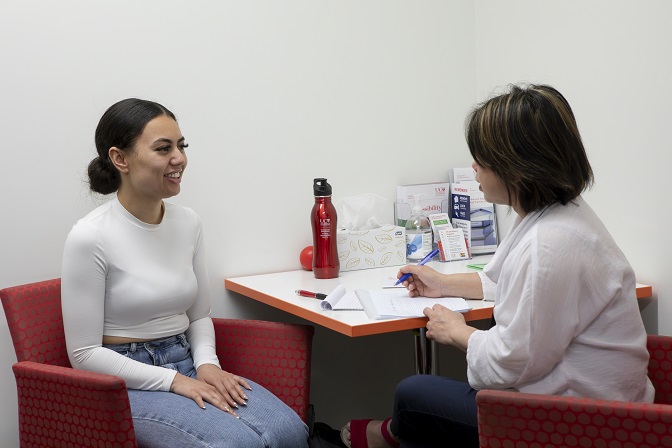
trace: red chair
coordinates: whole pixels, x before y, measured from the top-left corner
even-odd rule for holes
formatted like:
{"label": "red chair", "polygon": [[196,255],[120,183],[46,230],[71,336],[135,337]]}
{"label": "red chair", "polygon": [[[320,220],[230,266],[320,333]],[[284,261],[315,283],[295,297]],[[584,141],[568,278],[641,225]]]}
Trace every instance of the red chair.
{"label": "red chair", "polygon": [[[60,278],[0,290],[0,294],[18,361],[13,367],[18,391],[19,435],[21,448],[54,446],[69,447],[137,447],[128,396],[124,381],[118,377],[72,369],[67,356],[62,322]],[[306,422],[308,417],[312,339],[314,331],[313,326],[214,318],[217,353],[223,368],[252,380],[266,387],[293,409]]]}
{"label": "red chair", "polygon": [[492,390],[480,390],[477,395],[479,435],[480,446],[484,448],[512,447],[519,448],[564,447],[593,447],[622,448],[672,447],[672,337],[649,335],[647,344],[650,354],[648,374],[656,390],[655,404],[565,397]]}

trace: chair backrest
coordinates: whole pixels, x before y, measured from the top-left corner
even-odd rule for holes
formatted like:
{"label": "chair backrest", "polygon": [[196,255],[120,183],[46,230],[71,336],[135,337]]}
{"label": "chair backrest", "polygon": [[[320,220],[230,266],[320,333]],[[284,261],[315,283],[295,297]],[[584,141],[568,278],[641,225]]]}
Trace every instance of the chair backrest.
{"label": "chair backrest", "polygon": [[656,391],[654,404],[672,404],[672,337],[668,336],[648,335],[647,341],[647,345],[650,355],[648,370],[648,375]]}
{"label": "chair backrest", "polygon": [[24,285],[11,287],[0,290],[0,295],[18,361],[32,361],[45,364],[70,367],[70,363],[67,355],[63,325],[61,306],[61,279],[53,279]]}

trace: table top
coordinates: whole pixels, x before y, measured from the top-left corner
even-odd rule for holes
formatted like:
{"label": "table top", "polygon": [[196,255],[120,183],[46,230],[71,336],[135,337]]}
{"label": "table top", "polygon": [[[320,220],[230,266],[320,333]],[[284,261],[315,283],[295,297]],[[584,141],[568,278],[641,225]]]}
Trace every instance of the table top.
{"label": "table top", "polygon": [[[302,297],[295,294],[295,290],[302,289],[326,294],[332,291],[337,285],[342,284],[349,291],[357,289],[375,289],[381,287],[385,278],[397,276],[399,266],[342,272],[337,279],[315,279],[311,271],[299,270],[225,279],[225,288],[325,327],[351,337],[379,334],[426,327],[427,318],[405,318],[382,320],[371,320],[364,311],[326,311],[321,308],[321,301],[313,298]],[[479,255],[470,260],[447,262],[434,261],[426,264],[443,273],[454,273],[477,272],[468,268],[467,264],[488,262],[492,255]],[[467,300],[472,309],[463,315],[467,321],[491,319],[493,302],[480,300]],[[637,284],[637,298],[652,296],[652,286]]]}

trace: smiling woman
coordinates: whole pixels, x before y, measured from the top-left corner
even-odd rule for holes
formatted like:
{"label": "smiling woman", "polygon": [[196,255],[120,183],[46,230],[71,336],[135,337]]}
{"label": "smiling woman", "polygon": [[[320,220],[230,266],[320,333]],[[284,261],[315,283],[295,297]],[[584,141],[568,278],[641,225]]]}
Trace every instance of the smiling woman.
{"label": "smiling woman", "polygon": [[107,194],[116,192],[116,196],[77,222],[68,235],[63,254],[61,294],[64,326],[69,358],[74,368],[120,376],[128,387],[135,432],[140,447],[202,446],[299,447],[307,445],[307,428],[296,413],[263,387],[239,376],[221,369],[216,353],[202,226],[199,217],[189,208],[163,201],[180,193],[182,177],[187,166],[186,143],[173,113],[158,103],[133,98],[117,102],[105,112],[96,130],[95,139],[98,155],[89,165],[90,188],[95,192]]}
{"label": "smiling woman", "polygon": [[[181,178],[187,163],[185,139],[182,135],[174,114],[157,103],[132,98],[121,101],[110,108],[103,116],[96,131],[96,142],[99,155],[89,164],[90,183],[92,190],[102,193],[107,193],[118,190],[117,196],[121,204],[134,215],[146,223],[155,224],[160,223],[163,212],[163,199],[177,195],[180,191]],[[122,138],[111,142],[114,135],[111,131],[121,131]],[[118,119],[125,110],[128,114],[123,121]]]}
{"label": "smiling woman", "polygon": [[155,224],[161,222],[162,212],[162,200],[176,195],[180,192],[181,177],[187,164],[185,150],[187,146],[176,121],[167,115],[161,115],[149,121],[135,143],[132,151],[115,147],[109,149],[109,159],[121,175],[122,181],[117,194],[119,200],[125,208],[145,222]]}

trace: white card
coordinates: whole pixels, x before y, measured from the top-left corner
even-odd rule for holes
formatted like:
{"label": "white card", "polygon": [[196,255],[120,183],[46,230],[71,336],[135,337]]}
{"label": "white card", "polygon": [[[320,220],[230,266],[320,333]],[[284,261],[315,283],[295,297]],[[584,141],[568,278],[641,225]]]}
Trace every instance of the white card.
{"label": "white card", "polygon": [[439,230],[440,242],[440,248],[446,261],[468,259],[470,258],[463,230],[461,228],[449,229],[445,228]]}

